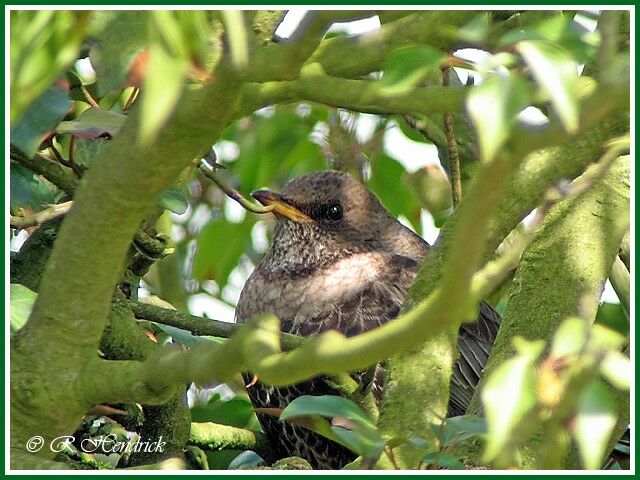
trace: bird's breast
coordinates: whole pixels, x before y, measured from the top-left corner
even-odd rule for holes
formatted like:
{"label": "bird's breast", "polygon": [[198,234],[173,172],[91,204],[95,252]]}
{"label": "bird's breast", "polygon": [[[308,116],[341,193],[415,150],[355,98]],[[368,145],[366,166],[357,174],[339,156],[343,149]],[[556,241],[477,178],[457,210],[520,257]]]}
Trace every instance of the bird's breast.
{"label": "bird's breast", "polygon": [[338,304],[344,303],[355,297],[374,282],[384,268],[384,255],[369,252],[349,256],[338,260],[327,267],[315,270],[312,274],[303,277],[278,280],[277,275],[263,276],[258,266],[246,283],[239,300],[237,312],[237,321],[243,322],[262,313],[273,313],[283,321],[299,322],[314,318],[324,311]]}

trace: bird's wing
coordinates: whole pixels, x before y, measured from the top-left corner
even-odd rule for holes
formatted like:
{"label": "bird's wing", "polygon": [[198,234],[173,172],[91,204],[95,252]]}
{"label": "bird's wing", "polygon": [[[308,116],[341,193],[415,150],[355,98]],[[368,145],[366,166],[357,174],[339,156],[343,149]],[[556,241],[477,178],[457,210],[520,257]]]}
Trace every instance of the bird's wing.
{"label": "bird's wing", "polygon": [[480,303],[478,319],[473,323],[464,324],[460,327],[458,339],[458,347],[460,356],[453,369],[448,410],[448,416],[464,415],[475,390],[497,334],[500,323],[500,316],[484,300]]}

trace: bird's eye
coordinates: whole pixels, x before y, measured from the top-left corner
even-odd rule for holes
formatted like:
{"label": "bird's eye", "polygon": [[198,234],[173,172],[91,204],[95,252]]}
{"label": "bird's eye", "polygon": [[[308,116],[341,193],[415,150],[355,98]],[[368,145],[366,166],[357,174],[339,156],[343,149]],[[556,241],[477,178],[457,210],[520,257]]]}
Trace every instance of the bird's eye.
{"label": "bird's eye", "polygon": [[338,203],[330,205],[325,208],[325,217],[333,221],[337,221],[343,218],[343,211],[342,206]]}

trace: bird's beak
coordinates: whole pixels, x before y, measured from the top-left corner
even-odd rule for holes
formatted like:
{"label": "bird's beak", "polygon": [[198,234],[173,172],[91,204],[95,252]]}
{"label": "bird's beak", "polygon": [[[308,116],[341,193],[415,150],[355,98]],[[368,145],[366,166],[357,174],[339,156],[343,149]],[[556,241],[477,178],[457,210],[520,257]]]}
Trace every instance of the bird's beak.
{"label": "bird's beak", "polygon": [[285,201],[280,194],[269,190],[258,190],[251,193],[251,196],[263,205],[267,207],[271,207],[271,212],[296,222],[302,223],[311,221],[310,217],[295,207]]}

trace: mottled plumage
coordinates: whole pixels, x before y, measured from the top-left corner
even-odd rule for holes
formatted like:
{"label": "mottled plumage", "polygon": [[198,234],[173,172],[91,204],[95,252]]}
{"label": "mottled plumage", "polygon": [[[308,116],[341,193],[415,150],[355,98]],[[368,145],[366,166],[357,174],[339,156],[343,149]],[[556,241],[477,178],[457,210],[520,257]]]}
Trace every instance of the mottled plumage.
{"label": "mottled plumage", "polygon": [[[429,247],[426,242],[391,216],[371,192],[346,173],[330,171],[310,174],[291,181],[279,195],[263,190],[253,195],[264,204],[273,206],[277,220],[271,248],[245,284],[236,311],[236,320],[241,323],[263,313],[272,313],[280,318],[283,331],[305,336],[309,336],[331,329],[353,336],[376,327],[396,317],[407,292]],[[457,415],[464,412],[497,332],[499,317],[488,305],[482,304],[478,322],[461,327],[459,341],[461,358],[454,368],[449,414]],[[303,428],[280,422],[276,418],[261,414],[259,418],[265,431],[272,439],[282,456],[296,455],[305,458],[316,468],[339,468],[354,458],[354,454],[342,447]],[[255,406],[285,408],[295,397],[306,394],[317,395],[336,394],[320,377],[286,388],[271,389],[259,383],[249,388],[248,392]],[[373,381],[378,398],[383,386],[380,367]]]}

